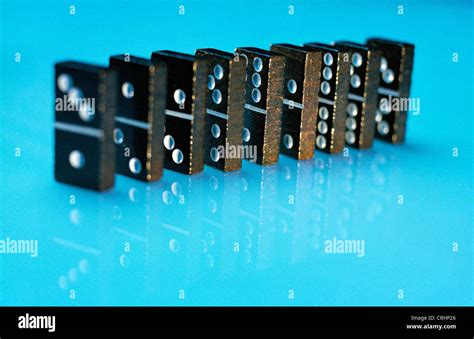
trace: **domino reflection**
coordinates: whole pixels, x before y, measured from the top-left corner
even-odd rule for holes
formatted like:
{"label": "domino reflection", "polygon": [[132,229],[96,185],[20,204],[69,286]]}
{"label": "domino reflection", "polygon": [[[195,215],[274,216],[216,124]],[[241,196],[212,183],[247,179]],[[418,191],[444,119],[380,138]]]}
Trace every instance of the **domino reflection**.
{"label": "domino reflection", "polygon": [[[160,305],[225,303],[236,304],[244,302],[246,296],[227,294],[226,289],[237,283],[241,286],[247,286],[269,272],[278,271],[296,272],[304,264],[314,279],[326,280],[317,267],[324,266],[330,271],[338,268],[333,264],[342,257],[327,255],[327,240],[363,239],[370,244],[381,225],[380,218],[385,214],[385,206],[393,196],[386,172],[387,168],[396,168],[394,156],[375,151],[363,152],[345,150],[340,156],[319,155],[307,161],[299,161],[283,156],[278,165],[262,167],[245,161],[242,171],[227,173],[208,168],[202,173],[191,177],[166,170],[162,181],[151,184],[142,183],[125,178],[119,178],[117,194],[95,196],[95,200],[73,205],[62,217],[68,227],[56,227],[50,235],[53,249],[52,254],[62,256],[61,265],[56,266],[54,280],[59,292],[56,301],[65,305],[112,304]],[[215,292],[212,298],[202,293],[202,286],[207,286]],[[288,279],[294,284],[298,284],[297,275],[291,274]],[[112,226],[105,227],[105,220],[111,220]]]}

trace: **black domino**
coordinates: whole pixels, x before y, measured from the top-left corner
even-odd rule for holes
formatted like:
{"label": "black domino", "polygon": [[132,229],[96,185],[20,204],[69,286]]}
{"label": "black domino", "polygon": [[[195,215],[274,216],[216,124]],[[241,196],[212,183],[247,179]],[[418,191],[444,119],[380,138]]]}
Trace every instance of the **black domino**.
{"label": "black domino", "polygon": [[162,147],[166,88],[166,66],[162,64],[155,64],[146,59],[125,55],[119,55],[110,57],[110,68],[117,72],[118,81],[114,91],[117,98],[117,113],[115,118],[114,141],[117,147],[116,158],[117,173],[136,179],[148,182],[158,180],[162,177],[163,159],[164,152]]}
{"label": "black domino", "polygon": [[167,82],[165,133],[163,141],[165,149],[164,168],[186,174],[194,174],[202,171],[204,166],[204,151],[205,117],[206,107],[205,103],[206,93],[207,65],[205,61],[191,55],[169,51],[159,51],[152,54],[152,61],[166,64],[168,73]]}
{"label": "black domino", "polygon": [[206,99],[206,121],[205,164],[227,172],[240,169],[244,153],[242,147],[243,112],[245,97],[245,87],[246,65],[245,60],[230,53],[214,49],[199,49],[196,53],[197,57],[205,60],[208,64],[208,73],[206,81],[207,90]]}
{"label": "black domino", "polygon": [[55,66],[55,153],[54,174],[57,181],[95,190],[102,191],[109,189],[114,185],[115,161],[115,149],[112,139],[114,124],[115,106],[115,95],[113,90],[116,84],[116,78],[115,73],[102,67],[71,61],[58,63]]}

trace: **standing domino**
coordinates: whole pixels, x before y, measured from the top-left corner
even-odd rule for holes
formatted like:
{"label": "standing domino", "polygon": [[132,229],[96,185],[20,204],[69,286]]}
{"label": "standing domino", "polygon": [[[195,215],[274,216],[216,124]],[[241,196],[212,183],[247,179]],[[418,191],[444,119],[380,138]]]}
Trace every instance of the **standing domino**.
{"label": "standing domino", "polygon": [[345,111],[347,104],[347,94],[349,87],[349,75],[350,55],[333,46],[316,43],[308,43],[303,46],[311,51],[318,51],[322,53],[321,78],[319,93],[319,98],[317,127],[315,144],[317,150],[332,154],[341,152],[344,146],[345,120]]}
{"label": "standing domino", "polygon": [[281,120],[283,100],[283,90],[285,74],[285,57],[276,53],[256,48],[249,47],[247,48],[237,48],[236,53],[247,62],[246,90],[245,99],[243,138],[243,145],[256,148],[256,163],[263,165],[268,165],[275,164],[278,160],[279,154],[281,127]]}
{"label": "standing domino", "polygon": [[198,59],[191,55],[170,51],[157,51],[152,54],[152,62],[166,64],[168,73],[165,118],[165,135],[163,141],[165,150],[164,168],[186,174],[194,174],[202,171],[204,166],[204,152],[205,118],[206,106],[205,102],[206,94],[207,65],[204,60]]}
{"label": "standing domino", "polygon": [[321,51],[309,51],[302,47],[289,44],[272,44],[271,50],[286,56],[286,72],[283,104],[281,142],[280,145],[280,152],[299,160],[309,159],[313,157],[315,147],[317,111],[318,102],[319,98],[318,94],[320,85],[321,61]]}
{"label": "standing domino", "polygon": [[163,163],[163,150],[162,146],[164,123],[164,115],[166,87],[166,68],[164,64],[155,64],[146,59],[125,55],[119,55],[110,57],[110,68],[117,71],[118,77],[118,82],[115,88],[117,99],[117,114],[115,118],[114,141],[117,147],[116,158],[117,173],[136,179],[148,182],[158,180],[162,177]]}
{"label": "standing domino", "polygon": [[369,39],[366,44],[372,48],[379,50],[382,54],[380,66],[380,84],[378,90],[378,110],[375,117],[376,123],[375,136],[382,140],[393,143],[400,143],[404,142],[406,129],[407,107],[400,105],[393,107],[392,102],[395,101],[401,102],[403,101],[407,102],[410,92],[412,71],[413,67],[415,46],[408,43],[382,39]]}
{"label": "standing domino", "polygon": [[195,56],[208,62],[208,73],[206,81],[207,90],[206,97],[206,121],[205,164],[227,172],[241,169],[242,159],[242,141],[243,113],[245,97],[245,80],[246,64],[244,59],[236,57],[230,53],[214,49],[198,49]]}
{"label": "standing domino", "polygon": [[100,191],[108,190],[114,185],[115,165],[115,149],[112,139],[115,111],[115,95],[113,90],[116,85],[116,78],[114,73],[105,68],[77,62],[69,61],[55,64],[55,153],[54,174],[57,181]]}
{"label": "standing domino", "polygon": [[350,83],[348,97],[348,103],[346,109],[345,132],[345,141],[347,145],[360,149],[370,148],[373,142],[374,130],[375,114],[377,107],[377,90],[379,82],[380,52],[373,48],[363,45],[345,41],[343,42],[337,42],[335,46],[351,54],[350,79]]}

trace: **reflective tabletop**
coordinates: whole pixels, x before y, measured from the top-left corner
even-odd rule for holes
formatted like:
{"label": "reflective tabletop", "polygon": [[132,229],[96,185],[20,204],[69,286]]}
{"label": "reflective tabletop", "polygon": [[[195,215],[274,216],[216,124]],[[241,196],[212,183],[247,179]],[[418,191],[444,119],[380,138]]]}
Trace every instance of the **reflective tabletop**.
{"label": "reflective tabletop", "polygon": [[[289,16],[287,1],[251,2],[259,15],[251,18],[247,2],[185,1],[186,14],[179,17],[178,8],[181,2],[119,1],[113,6],[107,2],[85,1],[77,4],[77,13],[72,19],[65,4],[58,2],[2,1],[0,99],[1,142],[0,248],[0,305],[472,305],[473,296],[472,85],[472,4],[465,2],[447,4],[406,1],[404,15],[397,14],[396,3],[360,1],[343,2],[297,1],[294,16]],[[407,143],[396,146],[377,141],[368,151],[345,150],[341,155],[316,154],[310,161],[298,161],[282,156],[276,166],[262,167],[246,161],[241,171],[226,174],[206,167],[203,173],[190,177],[166,170],[162,181],[147,185],[118,175],[115,189],[100,194],[53,181],[53,63],[69,58],[106,64],[109,55],[125,52],[146,56],[156,49],[173,49],[188,52],[200,47],[213,47],[229,50],[244,45],[267,47],[271,43],[288,41],[297,44],[318,40],[325,42],[338,39],[362,40],[377,35],[416,43],[412,96],[420,99],[421,111],[409,114]],[[352,28],[351,17],[361,18],[356,31]]]}

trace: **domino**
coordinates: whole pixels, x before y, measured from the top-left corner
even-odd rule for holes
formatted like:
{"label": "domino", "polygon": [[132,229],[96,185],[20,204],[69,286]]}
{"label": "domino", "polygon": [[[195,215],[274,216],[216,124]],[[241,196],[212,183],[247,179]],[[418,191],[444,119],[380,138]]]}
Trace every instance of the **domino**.
{"label": "domino", "polygon": [[242,171],[240,178],[241,189],[238,222],[240,233],[241,257],[244,261],[244,265],[259,269],[265,269],[271,267],[274,251],[275,253],[274,233],[277,223],[278,216],[276,212],[277,201],[278,173],[280,166],[264,166],[255,168],[251,171]]}
{"label": "domino", "polygon": [[392,101],[406,102],[410,94],[411,78],[413,67],[415,45],[409,43],[375,38],[367,40],[367,46],[381,51],[382,56],[380,66],[380,84],[378,88],[378,108],[375,118],[376,123],[375,134],[376,138],[396,144],[404,142],[405,138],[407,114],[408,108],[403,105],[392,105]]}
{"label": "domino", "polygon": [[202,259],[206,264],[206,268],[218,268],[219,276],[224,278],[234,274],[236,270],[237,262],[239,257],[234,250],[240,246],[240,239],[239,235],[242,230],[242,225],[239,224],[239,214],[242,172],[236,171],[228,173],[223,173],[211,170],[206,173],[203,189],[202,226],[200,243],[203,249]]}
{"label": "domino", "polygon": [[164,168],[185,174],[194,174],[202,171],[204,166],[205,116],[206,112],[207,68],[206,61],[187,54],[170,51],[157,51],[152,54],[152,61],[166,64],[168,72],[165,117],[165,135],[163,141],[165,150],[164,163]]}
{"label": "domino", "polygon": [[240,170],[242,163],[243,152],[242,145],[243,112],[245,97],[245,83],[246,67],[245,60],[234,56],[233,54],[215,49],[198,49],[195,56],[206,61],[208,68],[206,83],[207,90],[206,98],[205,164],[226,172]]}
{"label": "domino", "polygon": [[278,161],[280,144],[281,124],[281,120],[283,101],[283,90],[285,74],[285,57],[273,52],[251,47],[237,48],[235,52],[246,61],[246,87],[244,111],[244,126],[242,136],[244,146],[256,148],[256,163],[263,165],[269,165],[274,164]]}
{"label": "domino", "polygon": [[115,111],[115,95],[113,90],[116,85],[116,76],[114,72],[102,67],[71,61],[67,61],[55,64],[55,152],[54,175],[56,181],[99,191],[110,189],[114,184],[115,162],[115,149],[112,139]]}
{"label": "domino", "polygon": [[379,72],[381,55],[380,51],[365,45],[342,41],[336,43],[335,46],[346,52],[351,53],[350,78],[350,83],[348,95],[348,101],[346,109],[345,130],[345,141],[346,145],[359,149],[366,149],[372,146],[374,134],[375,114],[377,107],[377,90],[379,82]]}
{"label": "domino", "polygon": [[299,160],[304,160],[312,158],[314,154],[316,134],[317,107],[319,98],[318,93],[320,85],[321,61],[321,51],[310,51],[306,50],[302,47],[289,44],[272,44],[271,51],[282,54],[286,57],[286,68],[281,128],[280,152],[284,154]]}
{"label": "domino", "polygon": [[342,51],[338,48],[330,45],[315,43],[308,43],[303,46],[310,51],[318,51],[322,53],[321,74],[321,81],[319,89],[319,99],[317,124],[315,144],[317,150],[332,154],[341,152],[344,146],[345,120],[345,111],[347,104],[347,94],[349,87],[350,55]]}
{"label": "domino", "polygon": [[[277,174],[277,199],[275,232],[275,236],[278,237],[279,248],[285,247],[277,252],[285,253],[284,257],[289,261],[295,263],[303,261],[311,253],[308,253],[311,248],[312,241],[315,237],[314,230],[318,225],[311,220],[311,213],[313,212],[308,210],[308,206],[313,206],[312,193],[310,188],[313,187],[313,177],[314,165],[313,161],[291,161],[291,159],[281,159],[278,167],[281,169]],[[314,138],[311,143],[314,149]],[[281,258],[281,253],[276,254]]]}
{"label": "domino", "polygon": [[162,240],[157,242],[159,248],[166,248],[168,253],[172,254],[174,262],[180,267],[187,267],[185,279],[190,279],[199,268],[195,261],[201,257],[202,251],[202,247],[200,234],[202,229],[202,224],[203,202],[205,187],[204,174],[196,176],[192,175],[182,175],[178,173],[166,173],[166,180],[162,184],[159,191],[161,191],[161,204],[156,204],[157,207],[166,212],[161,213],[161,224],[159,228],[159,236]]}
{"label": "domino", "polygon": [[166,88],[166,68],[164,64],[155,64],[146,59],[125,55],[110,56],[110,68],[117,72],[118,80],[115,89],[117,101],[117,114],[115,118],[115,127],[113,135],[113,139],[116,146],[116,169],[117,173],[142,181],[149,182],[158,180],[162,177],[164,152],[162,146],[164,123],[164,115]]}

